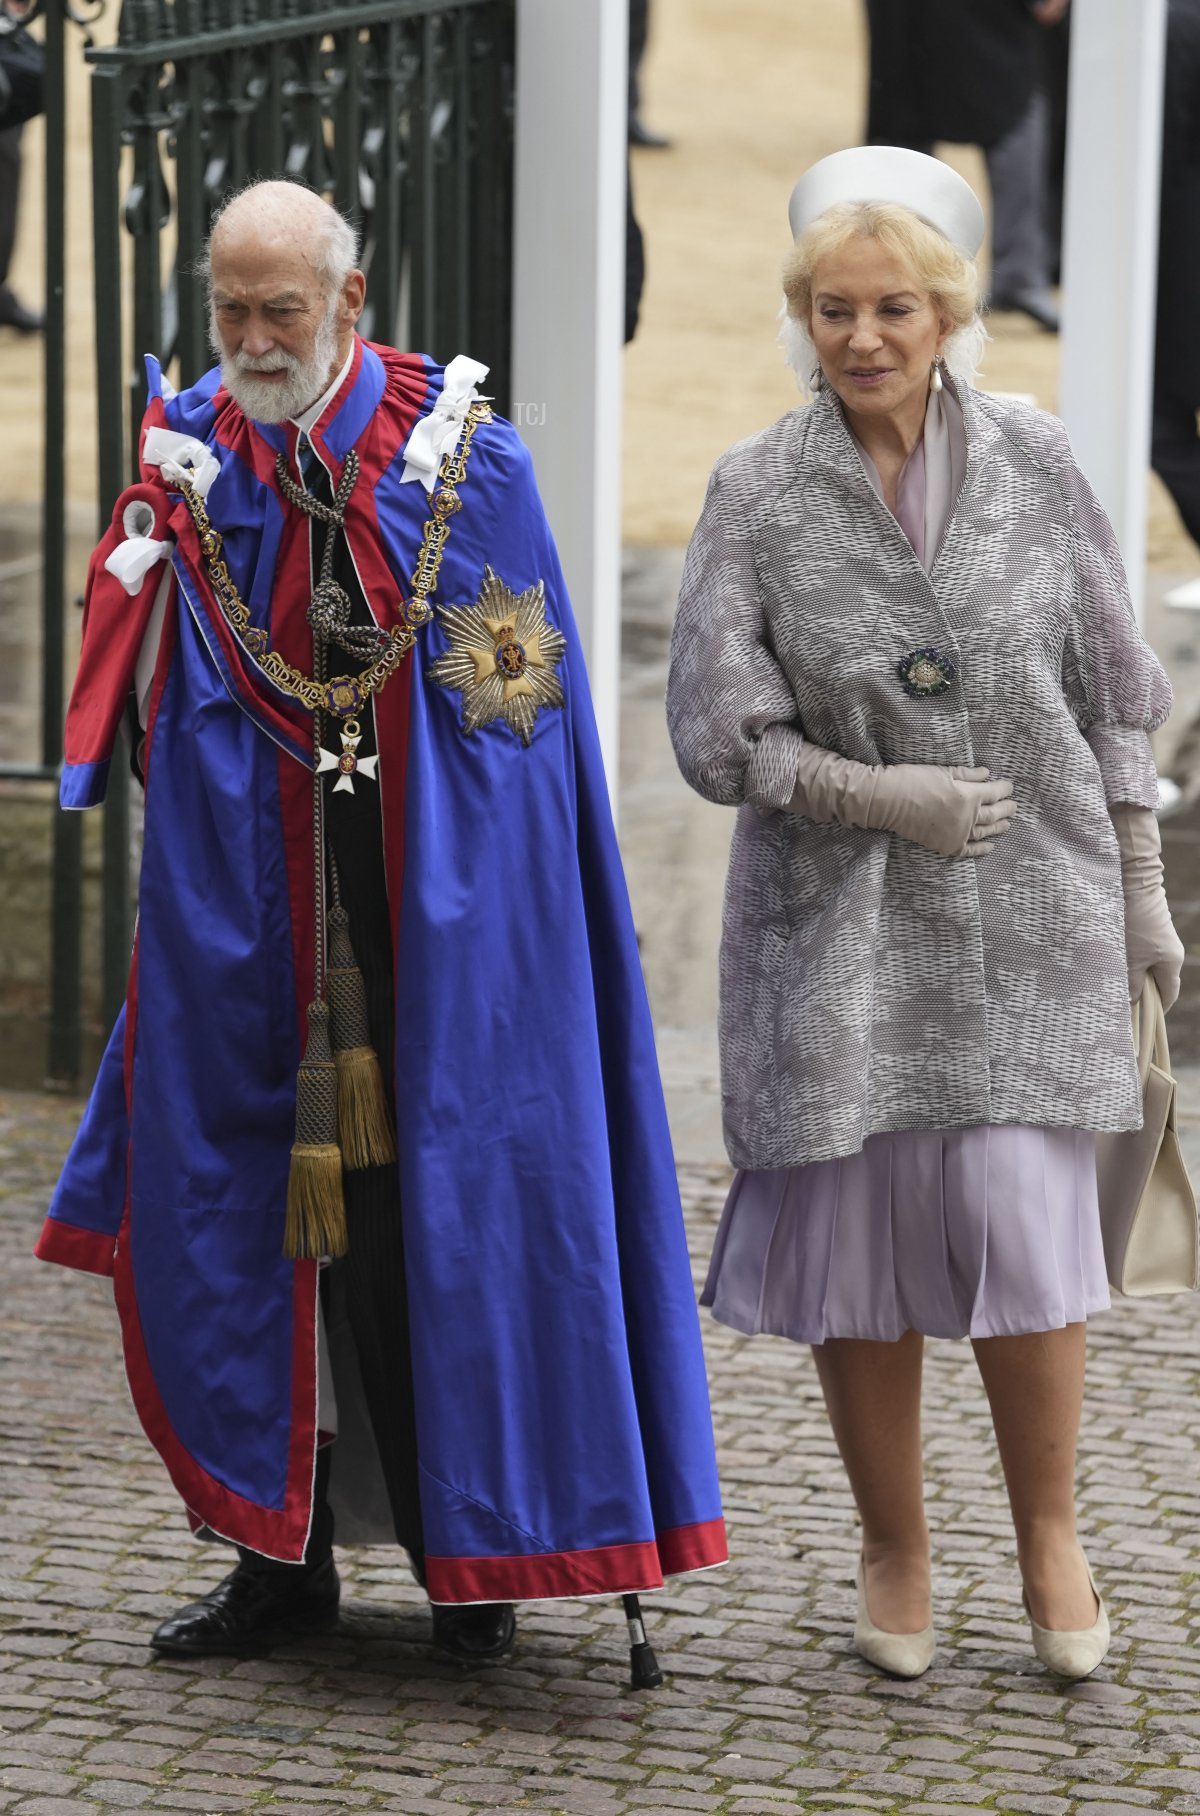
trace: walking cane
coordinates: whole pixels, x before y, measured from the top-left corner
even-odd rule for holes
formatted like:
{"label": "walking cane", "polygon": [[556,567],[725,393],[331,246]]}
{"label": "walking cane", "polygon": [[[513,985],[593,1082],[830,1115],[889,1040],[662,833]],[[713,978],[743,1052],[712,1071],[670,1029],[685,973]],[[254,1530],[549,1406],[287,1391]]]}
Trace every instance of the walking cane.
{"label": "walking cane", "polygon": [[624,1594],[622,1600],[630,1641],[631,1687],[636,1690],[657,1688],[664,1682],[664,1675],[658,1663],[653,1648],[648,1643],[638,1595]]}

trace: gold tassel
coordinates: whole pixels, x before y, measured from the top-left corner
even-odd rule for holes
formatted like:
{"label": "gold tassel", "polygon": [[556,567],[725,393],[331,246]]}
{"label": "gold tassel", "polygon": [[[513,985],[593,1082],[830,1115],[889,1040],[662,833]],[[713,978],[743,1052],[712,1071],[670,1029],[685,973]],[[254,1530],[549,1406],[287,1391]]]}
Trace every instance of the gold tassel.
{"label": "gold tassel", "polygon": [[377,1052],[370,1043],[365,987],[349,938],[347,913],[339,903],[328,916],[331,933],[327,987],[331,1008],[337,1082],[337,1115],[338,1137],[346,1169],[355,1170],[396,1161],[394,1133]]}
{"label": "gold tassel", "polygon": [[338,1133],[345,1166],[352,1170],[394,1162],[396,1158],[395,1142],[378,1057],[372,1046],[336,1050],[334,1055],[337,1075]]}
{"label": "gold tassel", "polygon": [[308,1041],[297,1078],[296,1129],[288,1181],[284,1254],[290,1258],[345,1255],[348,1241],[342,1178],[342,1154],[337,1142],[337,1074],[330,1049],[328,1005],[319,1000],[308,1006]]}

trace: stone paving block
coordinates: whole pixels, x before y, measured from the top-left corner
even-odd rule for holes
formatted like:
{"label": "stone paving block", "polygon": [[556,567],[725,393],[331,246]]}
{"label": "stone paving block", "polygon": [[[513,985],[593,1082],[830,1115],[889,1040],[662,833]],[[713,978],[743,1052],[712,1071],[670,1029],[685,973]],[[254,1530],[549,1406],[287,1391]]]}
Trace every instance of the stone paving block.
{"label": "stone paving block", "polygon": [[1034,1794],[1027,1791],[1018,1792],[1005,1788],[997,1789],[994,1798],[995,1807],[999,1810],[1009,1810],[1017,1812],[1019,1816],[1068,1816],[1070,1805],[1067,1798]]}
{"label": "stone paving block", "polygon": [[794,1798],[785,1802],[764,1800],[761,1795],[738,1797],[729,1807],[738,1816],[781,1816],[781,1812],[798,1809],[804,1807]]}
{"label": "stone paving block", "polygon": [[75,1786],[77,1781],[65,1773],[49,1771],[36,1766],[12,1766],[0,1770],[0,1787],[7,1791],[21,1791],[57,1796],[67,1795]]}
{"label": "stone paving block", "polygon": [[369,1809],[376,1801],[370,1794],[327,1786],[323,1787],[289,1782],[277,1795],[288,1799],[292,1806],[302,1810],[308,1816],[314,1807],[332,1807],[340,1813],[347,1809]]}
{"label": "stone paving block", "polygon": [[13,1816],[91,1816],[102,1809],[100,1805],[81,1794],[69,1798],[47,1797],[37,1797],[26,1799],[13,1806]]}
{"label": "stone paving block", "polygon": [[[1074,1808],[1073,1816],[1129,1816],[1130,1806],[1126,1803],[1102,1802],[1090,1801],[1081,1803]],[[1175,1806],[1160,1805],[1159,1808],[1170,1808],[1174,1816],[1179,1816]]]}
{"label": "stone paving block", "polygon": [[124,1766],[158,1767],[173,1760],[175,1749],[167,1745],[125,1739],[120,1741],[106,1740],[89,1747],[86,1754],[86,1768],[90,1769],[103,1764],[114,1764]]}
{"label": "stone paving block", "polygon": [[992,1816],[992,1812],[988,1811],[984,1806],[958,1803],[953,1804],[924,1802],[910,1805],[904,1816]]}
{"label": "stone paving block", "polygon": [[[1104,1800],[1118,1804],[1129,1810],[1161,1807],[1161,1798],[1153,1789],[1132,1784],[1105,1786],[1103,1795]],[[1084,1783],[1068,1786],[1070,1796],[1095,1801],[1097,1794],[1094,1785]]]}
{"label": "stone paving block", "polygon": [[85,1781],[86,1794],[102,1805],[133,1809],[153,1809],[158,1800],[160,1787],[157,1783],[151,1784],[125,1779],[100,1779],[90,1778]]}
{"label": "stone paving block", "polygon": [[247,1806],[245,1798],[224,1796],[211,1792],[203,1794],[173,1788],[159,1790],[159,1801],[162,1808],[201,1811],[206,1816],[216,1816],[225,1811],[239,1811],[244,1816]]}

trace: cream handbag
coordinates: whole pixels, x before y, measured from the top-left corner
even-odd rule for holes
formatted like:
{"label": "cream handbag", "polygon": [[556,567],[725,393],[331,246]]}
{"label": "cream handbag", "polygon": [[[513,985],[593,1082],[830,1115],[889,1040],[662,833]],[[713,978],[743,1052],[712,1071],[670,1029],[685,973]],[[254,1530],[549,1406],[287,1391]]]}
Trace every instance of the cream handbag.
{"label": "cream handbag", "polygon": [[1200,1286],[1200,1239],[1196,1196],[1186,1169],[1176,1126],[1176,1082],[1171,1074],[1164,1013],[1154,977],[1148,973],[1141,998],[1133,1006],[1133,1029],[1143,1096],[1142,1130],[1097,1135],[1095,1142],[1099,1204],[1107,1272],[1112,1289],[1127,1296],[1161,1295],[1193,1290]]}

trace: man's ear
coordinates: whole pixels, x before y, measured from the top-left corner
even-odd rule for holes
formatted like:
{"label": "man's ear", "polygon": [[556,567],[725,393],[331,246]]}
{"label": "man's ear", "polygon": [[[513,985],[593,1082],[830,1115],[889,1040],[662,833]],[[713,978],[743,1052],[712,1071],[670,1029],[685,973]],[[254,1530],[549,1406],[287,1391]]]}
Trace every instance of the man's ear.
{"label": "man's ear", "polygon": [[354,270],[348,274],[341,295],[341,310],[344,323],[350,325],[356,324],[362,313],[365,300],[365,276],[360,270]]}

